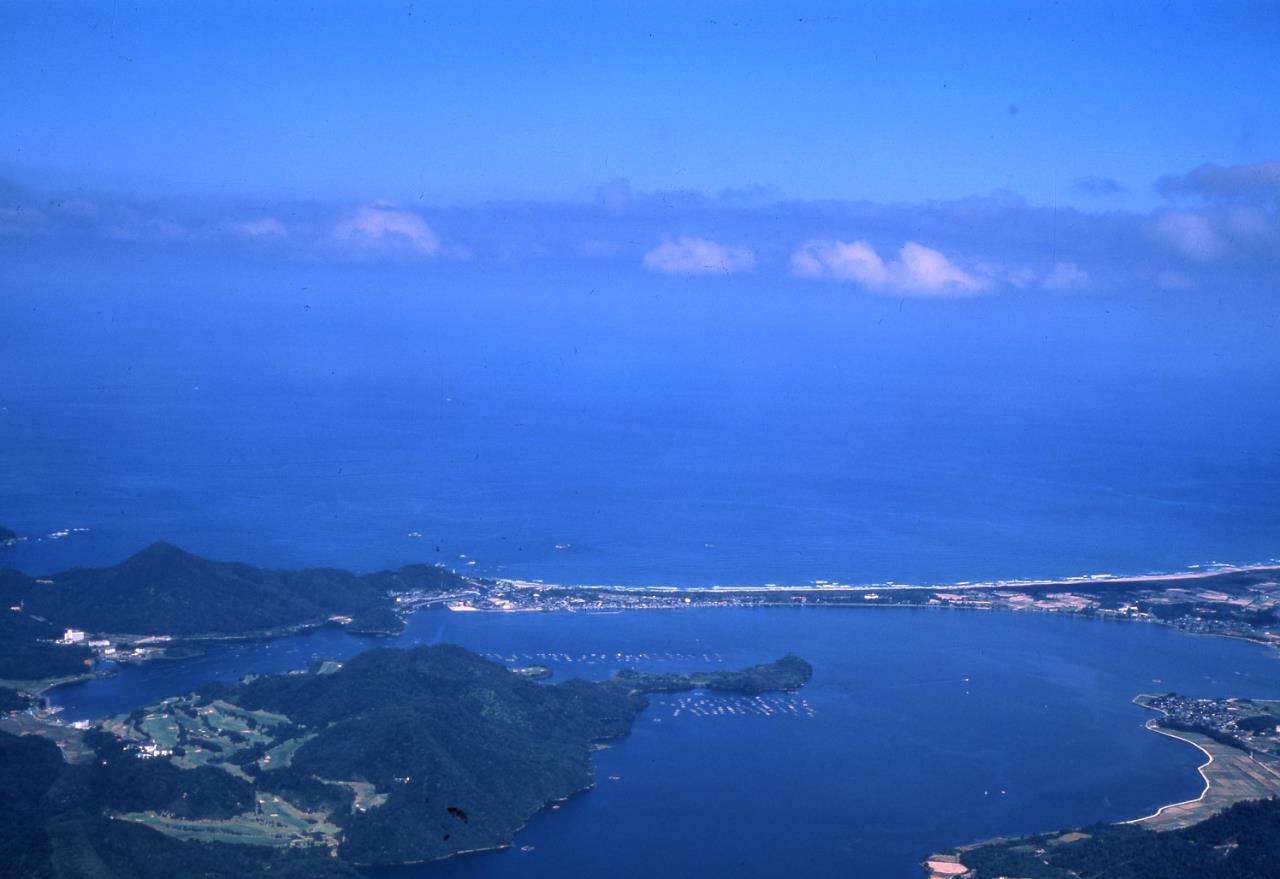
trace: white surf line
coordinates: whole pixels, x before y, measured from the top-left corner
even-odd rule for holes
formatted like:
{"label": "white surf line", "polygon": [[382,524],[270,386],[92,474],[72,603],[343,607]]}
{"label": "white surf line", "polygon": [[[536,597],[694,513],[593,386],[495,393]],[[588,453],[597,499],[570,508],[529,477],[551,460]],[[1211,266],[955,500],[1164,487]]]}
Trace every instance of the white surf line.
{"label": "white surf line", "polygon": [[1212,783],[1205,771],[1215,760],[1214,756],[1199,744],[1158,726],[1157,722],[1153,719],[1148,721],[1143,725],[1147,729],[1194,746],[1209,758],[1197,768],[1202,778],[1205,786],[1200,795],[1193,799],[1161,806],[1157,811],[1145,817],[1118,822],[1122,824],[1135,824],[1158,817],[1167,810],[1179,807],[1191,805],[1203,801],[1211,789]]}
{"label": "white surf line", "polygon": [[902,583],[892,582],[865,584],[793,585],[720,585],[693,587],[661,585],[633,586],[614,584],[565,584],[515,578],[496,578],[496,582],[518,589],[533,590],[601,590],[621,593],[634,592],[661,592],[675,594],[714,594],[726,592],[742,592],[762,594],[788,592],[834,593],[845,592],[935,590],[959,591],[1059,587],[1072,587],[1172,581],[1199,581],[1226,574],[1280,571],[1280,561],[1273,560],[1258,563],[1199,566],[1195,569],[1130,575],[1116,574],[1076,575],[1059,578],[1021,579],[1017,578],[981,581],[928,583]]}

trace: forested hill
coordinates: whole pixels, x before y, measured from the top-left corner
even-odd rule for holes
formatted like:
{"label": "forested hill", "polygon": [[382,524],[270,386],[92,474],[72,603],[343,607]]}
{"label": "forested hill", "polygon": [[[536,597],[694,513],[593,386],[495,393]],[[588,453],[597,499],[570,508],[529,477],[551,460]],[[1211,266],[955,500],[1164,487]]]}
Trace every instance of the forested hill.
{"label": "forested hill", "polygon": [[[198,875],[206,878],[355,875],[349,865],[395,865],[506,845],[534,811],[592,785],[592,743],[626,734],[647,701],[642,681],[624,680],[539,684],[457,646],[443,645],[368,651],[343,664],[323,662],[307,672],[251,678],[237,684],[216,684],[107,721],[85,734],[84,757],[75,765],[63,764],[52,743],[0,734],[0,878],[10,863],[24,876],[55,876],[57,864],[99,864],[95,876],[146,879],[168,875]],[[811,671],[804,661],[790,656],[776,664],[752,669],[752,681],[772,676],[788,684]],[[675,676],[666,677],[660,689],[674,687]],[[186,858],[191,866],[166,874]]]}
{"label": "forested hill", "polygon": [[159,761],[145,761],[105,746],[100,759],[86,765],[67,764],[54,741],[31,735],[15,736],[0,730],[0,879],[171,879],[175,877],[223,879],[360,879],[360,874],[336,860],[304,850],[248,845],[212,845],[163,835],[140,824],[112,819],[113,812],[155,807],[196,819],[215,819],[237,809],[252,808],[252,791],[246,784],[218,770],[184,771]]}
{"label": "forested hill", "polygon": [[753,696],[772,691],[793,692],[806,684],[812,675],[812,669],[808,662],[792,653],[781,659],[739,670],[696,672],[689,675],[680,675],[640,672],[628,669],[617,672],[615,680],[649,693],[660,692],[682,692],[697,689],[732,692]]}
{"label": "forested hill", "polygon": [[1256,879],[1280,875],[1280,799],[1239,802],[1213,817],[1186,828],[1156,832],[1134,825],[1096,825],[1068,833],[1060,832],[965,847],[956,853],[970,871],[964,879],[996,879],[1007,876],[1029,879],[1079,879],[1083,877],[1104,877],[1108,879],[1168,879],[1172,876],[1199,879]]}
{"label": "forested hill", "polygon": [[0,607],[0,681],[27,682],[73,677],[84,674],[91,670],[94,661],[92,652],[83,645],[67,645],[54,643],[62,634],[62,630],[53,625],[24,614],[18,614]]}
{"label": "forested hill", "polygon": [[75,568],[39,579],[9,571],[0,573],[0,596],[7,606],[21,605],[22,612],[60,626],[73,627],[93,633],[188,636],[246,634],[322,621],[335,614],[388,621],[393,604],[388,592],[414,589],[447,590],[464,586],[464,579],[446,569],[419,564],[395,571],[360,575],[337,569],[272,570],[239,563],[210,561],[166,543],[156,543],[116,565],[102,569]]}

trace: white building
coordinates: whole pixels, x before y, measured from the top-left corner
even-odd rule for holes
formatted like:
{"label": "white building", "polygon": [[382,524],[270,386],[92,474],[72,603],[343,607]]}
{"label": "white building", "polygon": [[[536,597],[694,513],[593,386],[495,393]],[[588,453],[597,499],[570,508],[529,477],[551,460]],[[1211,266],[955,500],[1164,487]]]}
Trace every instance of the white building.
{"label": "white building", "polygon": [[76,644],[83,643],[87,634],[83,631],[69,628],[66,629],[61,643],[68,644]]}

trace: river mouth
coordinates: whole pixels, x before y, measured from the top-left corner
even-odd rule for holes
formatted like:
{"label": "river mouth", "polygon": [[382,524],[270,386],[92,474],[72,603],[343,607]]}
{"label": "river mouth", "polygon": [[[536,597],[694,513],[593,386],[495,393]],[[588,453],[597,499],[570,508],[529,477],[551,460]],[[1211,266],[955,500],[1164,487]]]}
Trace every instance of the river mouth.
{"label": "river mouth", "polygon": [[119,675],[56,689],[49,694],[70,721],[128,710],[216,679],[287,670],[381,645],[454,642],[508,665],[546,664],[556,679],[605,677],[622,666],[670,672],[739,667],[795,651],[814,665],[814,678],[800,694],[752,699],[701,694],[655,697],[628,738],[596,754],[596,787],[534,817],[511,849],[394,871],[398,875],[529,876],[698,874],[776,875],[780,870],[916,878],[921,856],[978,839],[1133,818],[1200,792],[1195,749],[1142,728],[1149,714],[1130,701],[1140,692],[1156,690],[1211,696],[1280,697],[1280,668],[1272,651],[1246,642],[1190,637],[1157,626],[1033,615],[898,609],[704,609],[616,614],[454,614],[441,610],[420,611],[397,638],[369,640],[328,629],[274,641],[212,647],[203,657],[121,668]]}

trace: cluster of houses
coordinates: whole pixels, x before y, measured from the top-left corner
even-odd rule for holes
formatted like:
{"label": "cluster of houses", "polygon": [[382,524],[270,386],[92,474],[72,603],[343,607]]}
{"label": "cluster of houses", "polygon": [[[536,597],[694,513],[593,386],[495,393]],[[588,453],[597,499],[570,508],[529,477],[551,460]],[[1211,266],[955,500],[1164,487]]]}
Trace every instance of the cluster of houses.
{"label": "cluster of houses", "polygon": [[117,653],[117,649],[109,639],[88,639],[85,631],[67,627],[62,637],[56,643],[64,645],[82,645],[92,648],[102,657],[114,657]]}

